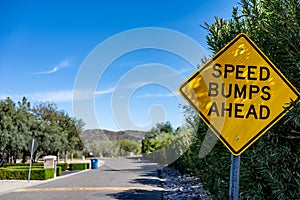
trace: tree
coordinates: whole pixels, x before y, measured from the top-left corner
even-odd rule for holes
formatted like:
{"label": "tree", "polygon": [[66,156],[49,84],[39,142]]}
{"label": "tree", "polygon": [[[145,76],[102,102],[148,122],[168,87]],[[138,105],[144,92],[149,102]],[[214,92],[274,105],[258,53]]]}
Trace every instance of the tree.
{"label": "tree", "polygon": [[124,139],[119,141],[121,154],[122,156],[122,153],[131,152],[135,153],[139,153],[139,150],[140,144],[136,142],[131,140]]}
{"label": "tree", "polygon": [[37,118],[42,122],[43,132],[39,139],[41,145],[39,145],[39,151],[41,151],[45,154],[53,154],[59,156],[59,153],[65,153],[65,157],[67,155],[67,151],[73,153],[73,151],[78,150],[82,150],[84,145],[83,144],[80,137],[84,124],[82,120],[78,120],[69,116],[68,114],[63,111],[58,111],[56,105],[49,103],[40,103],[33,108],[33,112]]}
{"label": "tree", "polygon": [[5,101],[1,101],[0,104],[0,111],[1,109],[0,116],[0,145],[1,155],[0,153],[1,159],[0,165],[1,167],[4,162],[8,162],[8,160],[11,154],[10,148],[12,139],[11,134],[12,132],[16,132],[16,127],[14,124],[13,120],[13,116],[14,116],[16,111],[15,108],[15,103],[9,98],[8,97]]}
{"label": "tree", "polygon": [[33,137],[33,131],[34,123],[36,123],[36,120],[31,112],[31,106],[29,101],[24,97],[23,96],[22,100],[17,103],[18,105],[16,109],[16,113],[14,118],[14,122],[17,128],[17,131],[15,135],[12,134],[12,141],[14,145],[14,162],[16,162],[16,160],[19,156],[19,153],[23,153],[23,161],[25,155],[30,152],[30,147],[31,141]]}
{"label": "tree", "polygon": [[58,124],[62,129],[65,132],[66,136],[64,139],[62,146],[62,150],[65,154],[65,161],[66,163],[67,153],[69,151],[72,155],[75,150],[83,150],[83,146],[84,146],[81,140],[80,136],[82,133],[82,131],[84,124],[82,120],[78,120],[74,118],[71,118],[68,114],[63,111],[59,111],[58,113],[57,111],[58,119]]}
{"label": "tree", "polygon": [[2,163],[5,159],[7,163],[8,162],[15,162],[21,152],[25,155],[28,150],[28,145],[30,144],[30,140],[32,133],[32,129],[35,119],[30,110],[30,104],[24,96],[21,102],[20,100],[16,105],[9,97],[5,100],[0,102],[1,111],[0,114],[0,123],[1,147]]}
{"label": "tree", "polygon": [[80,138],[84,124],[82,120],[70,117],[66,112],[57,110],[56,104],[46,103],[40,103],[31,108],[30,102],[24,97],[16,105],[10,98],[0,101],[0,167],[5,162],[15,162],[21,153],[23,156],[23,162],[27,161],[25,156],[29,156],[31,148],[30,145],[33,138],[35,139],[35,143],[38,143],[38,147],[33,157],[52,154],[55,155],[64,152],[66,156],[67,152],[73,153],[76,150],[83,150],[84,145]]}
{"label": "tree", "polygon": [[150,129],[151,130],[147,132],[145,137],[155,137],[157,135],[164,133],[169,134],[173,134],[175,133],[173,128],[170,122],[168,121],[166,122],[156,123],[155,126]]}
{"label": "tree", "polygon": [[63,145],[66,141],[66,134],[64,130],[59,125],[59,117],[56,105],[49,103],[40,103],[36,105],[35,105],[32,110],[36,118],[41,121],[43,129],[43,133],[40,135],[36,136],[39,144],[38,151],[41,151],[43,155],[54,155],[58,156],[60,151],[63,147]]}

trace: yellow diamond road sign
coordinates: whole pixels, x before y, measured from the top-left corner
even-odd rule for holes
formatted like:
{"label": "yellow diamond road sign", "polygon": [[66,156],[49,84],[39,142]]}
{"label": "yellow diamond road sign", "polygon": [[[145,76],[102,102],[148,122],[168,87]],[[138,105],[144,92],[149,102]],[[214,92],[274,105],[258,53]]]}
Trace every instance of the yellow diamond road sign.
{"label": "yellow diamond road sign", "polygon": [[201,118],[213,131],[229,150],[233,154],[237,156],[247,149],[252,144],[280,119],[284,116],[291,101],[299,101],[300,94],[257,46],[244,34],[239,34],[210,60],[200,68],[183,83],[179,86],[179,92]]}

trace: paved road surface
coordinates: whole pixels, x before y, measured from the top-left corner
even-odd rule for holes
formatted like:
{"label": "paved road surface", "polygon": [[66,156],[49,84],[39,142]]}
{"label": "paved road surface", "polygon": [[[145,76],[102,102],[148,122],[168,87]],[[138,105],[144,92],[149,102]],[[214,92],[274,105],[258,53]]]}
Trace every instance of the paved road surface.
{"label": "paved road surface", "polygon": [[90,170],[82,173],[34,186],[16,190],[8,194],[0,195],[0,200],[9,200],[16,199],[25,200],[68,199],[76,200],[77,199],[83,200],[84,199],[90,200],[97,199],[141,199],[145,200],[150,199],[152,200],[161,199],[162,193],[157,171],[157,164],[141,161],[137,158],[118,158],[114,159],[109,159],[105,161],[105,164],[98,169]]}

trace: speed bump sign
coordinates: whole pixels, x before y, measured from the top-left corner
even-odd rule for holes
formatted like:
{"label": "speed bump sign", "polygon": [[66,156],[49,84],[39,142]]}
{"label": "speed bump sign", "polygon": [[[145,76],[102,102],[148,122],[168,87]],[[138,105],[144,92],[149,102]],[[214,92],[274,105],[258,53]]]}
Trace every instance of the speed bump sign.
{"label": "speed bump sign", "polygon": [[206,123],[233,155],[238,156],[243,152],[268,130],[272,126],[285,115],[288,109],[291,109],[290,101],[299,101],[300,94],[276,67],[245,33],[237,36],[222,49],[210,60],[201,67],[179,86],[179,92],[205,123]]}

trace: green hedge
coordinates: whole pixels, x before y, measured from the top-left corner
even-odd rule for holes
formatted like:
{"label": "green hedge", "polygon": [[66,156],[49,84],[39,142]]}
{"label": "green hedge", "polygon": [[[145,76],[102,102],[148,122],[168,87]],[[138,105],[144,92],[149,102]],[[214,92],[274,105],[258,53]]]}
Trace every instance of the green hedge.
{"label": "green hedge", "polygon": [[[4,166],[3,167],[18,166],[30,166],[30,164],[29,163],[23,164],[25,163],[6,163],[2,165]],[[32,166],[44,166],[44,163],[42,162],[38,162],[40,163],[32,163]]]}
{"label": "green hedge", "polygon": [[62,174],[62,167],[61,166],[57,166],[56,171],[56,176],[61,176]]}
{"label": "green hedge", "polygon": [[[0,168],[0,179],[3,180],[11,179],[22,180],[27,180],[28,178],[28,168],[13,168],[8,167],[4,168]],[[31,175],[30,179],[33,180],[44,180],[55,177],[54,176],[54,169],[52,168],[45,169],[41,168],[33,168],[31,171]]]}
{"label": "green hedge", "polygon": [[71,163],[70,165],[69,163],[70,170],[84,170],[88,169],[89,163]]}
{"label": "green hedge", "polygon": [[[20,166],[21,167],[25,167],[25,168],[30,166],[30,164],[28,163],[25,164],[21,163],[6,163],[2,166],[5,167],[16,167]],[[68,163],[57,163],[57,166],[60,166],[63,172],[64,171],[68,169]],[[32,168],[39,167],[43,167],[44,165],[44,163],[42,162],[38,162],[40,163],[34,163],[32,164]]]}
{"label": "green hedge", "polygon": [[[25,170],[29,170],[29,166],[8,166],[10,167],[6,167],[6,169],[14,169],[14,170],[18,169],[23,170],[21,169]],[[56,173],[57,176],[61,176],[62,174],[62,168],[61,166],[57,166]],[[44,169],[44,167],[42,166],[32,166],[31,170],[38,169]]]}
{"label": "green hedge", "polygon": [[62,169],[62,171],[66,171],[68,168],[68,163],[57,163],[57,166],[60,166]]}
{"label": "green hedge", "polygon": [[[10,169],[27,169],[28,170],[30,166],[8,166],[5,168]],[[31,170],[32,169],[42,169],[45,167],[41,166],[32,166]]]}

